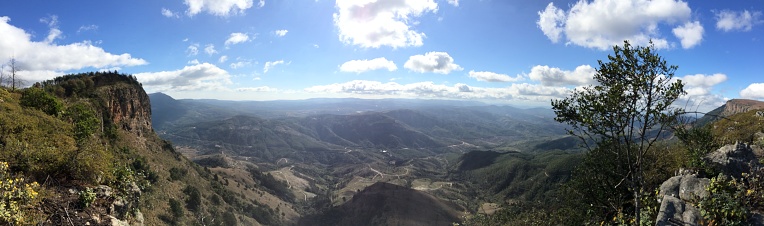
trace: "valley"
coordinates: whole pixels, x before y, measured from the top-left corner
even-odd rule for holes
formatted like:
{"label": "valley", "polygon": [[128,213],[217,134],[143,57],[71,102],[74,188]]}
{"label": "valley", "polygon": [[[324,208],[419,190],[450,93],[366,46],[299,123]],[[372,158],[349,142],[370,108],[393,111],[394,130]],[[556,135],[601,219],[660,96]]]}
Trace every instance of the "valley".
{"label": "valley", "polygon": [[[317,99],[300,101],[240,102],[205,100],[176,100],[161,93],[150,94],[155,129],[159,136],[172,142],[181,153],[227,181],[234,181],[245,196],[252,196],[281,213],[284,221],[309,226],[317,222],[331,222],[342,224],[360,221],[347,213],[355,205],[390,205],[390,210],[379,213],[369,210],[368,220],[394,218],[398,220],[432,220],[432,216],[422,215],[402,216],[399,209],[418,204],[396,201],[384,204],[389,195],[418,197],[446,214],[452,222],[458,222],[488,206],[518,201],[534,201],[551,198],[546,192],[566,181],[580,152],[575,141],[566,142],[565,127],[553,120],[555,114],[547,109],[522,109],[506,106],[494,106],[477,102],[408,100]],[[246,173],[261,172],[274,179],[281,186],[270,185]],[[389,188],[405,193],[385,191]]]}

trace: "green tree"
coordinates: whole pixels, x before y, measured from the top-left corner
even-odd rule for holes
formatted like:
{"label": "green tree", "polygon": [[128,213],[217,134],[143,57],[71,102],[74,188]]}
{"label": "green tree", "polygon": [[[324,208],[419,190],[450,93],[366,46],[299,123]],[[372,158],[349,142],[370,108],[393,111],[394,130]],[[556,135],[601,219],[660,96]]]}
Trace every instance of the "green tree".
{"label": "green tree", "polygon": [[32,87],[25,90],[24,91],[20,100],[20,103],[22,106],[35,108],[40,110],[50,115],[57,116],[61,112],[63,104],[59,101],[52,95],[39,88]]}
{"label": "green tree", "polygon": [[[586,156],[591,158],[602,157],[595,160],[612,162],[612,164],[600,164],[603,168],[586,172],[594,175],[578,175],[585,177],[597,177],[606,172],[616,174],[607,176],[617,179],[615,184],[596,184],[591,186],[608,186],[612,189],[622,189],[626,186],[632,195],[635,222],[640,222],[640,201],[644,186],[643,175],[646,157],[651,152],[655,151],[654,144],[678,119],[684,109],[672,107],[673,102],[685,93],[682,82],[673,78],[677,66],[673,65],[669,66],[664,59],[655,53],[653,44],[647,47],[632,47],[626,40],[623,46],[614,46],[614,55],[608,55],[608,63],[598,60],[599,68],[593,78],[599,83],[574,91],[568,98],[551,101],[558,122],[566,123],[570,126],[569,133],[582,139],[589,152]],[[611,208],[623,208],[614,204]]]}

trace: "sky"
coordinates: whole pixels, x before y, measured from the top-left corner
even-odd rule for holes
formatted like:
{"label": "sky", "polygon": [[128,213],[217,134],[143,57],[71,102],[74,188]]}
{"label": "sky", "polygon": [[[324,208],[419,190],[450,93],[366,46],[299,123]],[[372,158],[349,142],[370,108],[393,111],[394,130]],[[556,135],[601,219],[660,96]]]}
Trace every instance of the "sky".
{"label": "sky", "polygon": [[497,0],[170,0],[103,1],[99,0],[61,1],[25,0],[0,2],[0,63],[5,63],[2,72],[8,75],[10,59],[16,59],[19,76],[28,84],[71,73],[106,70],[135,75],[148,93],[163,92],[177,99],[272,100],[335,97],[453,99],[522,106],[549,106],[550,99],[563,98],[576,88],[595,84],[593,77],[598,67],[598,60],[606,60],[613,47],[628,39],[633,45],[646,46],[651,39],[658,53],[670,64],[679,66],[674,77],[683,81],[687,92],[678,102],[687,108],[708,111],[733,98],[764,99],[764,0],[700,1],[660,0],[583,0],[579,1]]}

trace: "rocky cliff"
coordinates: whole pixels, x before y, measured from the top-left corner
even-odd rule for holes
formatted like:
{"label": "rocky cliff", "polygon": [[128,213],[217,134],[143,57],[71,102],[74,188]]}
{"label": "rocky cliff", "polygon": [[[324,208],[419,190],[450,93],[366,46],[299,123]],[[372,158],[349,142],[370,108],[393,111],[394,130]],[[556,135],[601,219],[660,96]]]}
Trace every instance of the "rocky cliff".
{"label": "rocky cliff", "polygon": [[702,126],[722,118],[741,113],[753,110],[764,109],[764,102],[754,100],[742,99],[733,99],[728,101],[723,105],[709,112],[695,123]]}
{"label": "rocky cliff", "polygon": [[143,136],[147,133],[153,131],[151,120],[151,109],[149,97],[140,86],[129,84],[120,84],[116,85],[104,86],[97,88],[98,97],[104,105],[107,114],[113,123],[126,131],[134,133],[139,136]]}

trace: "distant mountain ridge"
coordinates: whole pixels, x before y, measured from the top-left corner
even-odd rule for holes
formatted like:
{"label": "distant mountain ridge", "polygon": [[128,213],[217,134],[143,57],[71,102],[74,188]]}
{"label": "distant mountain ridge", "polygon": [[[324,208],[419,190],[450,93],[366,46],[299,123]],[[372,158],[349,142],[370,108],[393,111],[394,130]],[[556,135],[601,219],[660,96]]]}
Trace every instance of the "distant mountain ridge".
{"label": "distant mountain ridge", "polygon": [[696,125],[705,125],[712,122],[722,118],[749,111],[753,110],[764,109],[764,102],[755,100],[743,99],[733,99],[728,101],[723,105],[709,112],[705,115],[696,121]]}

